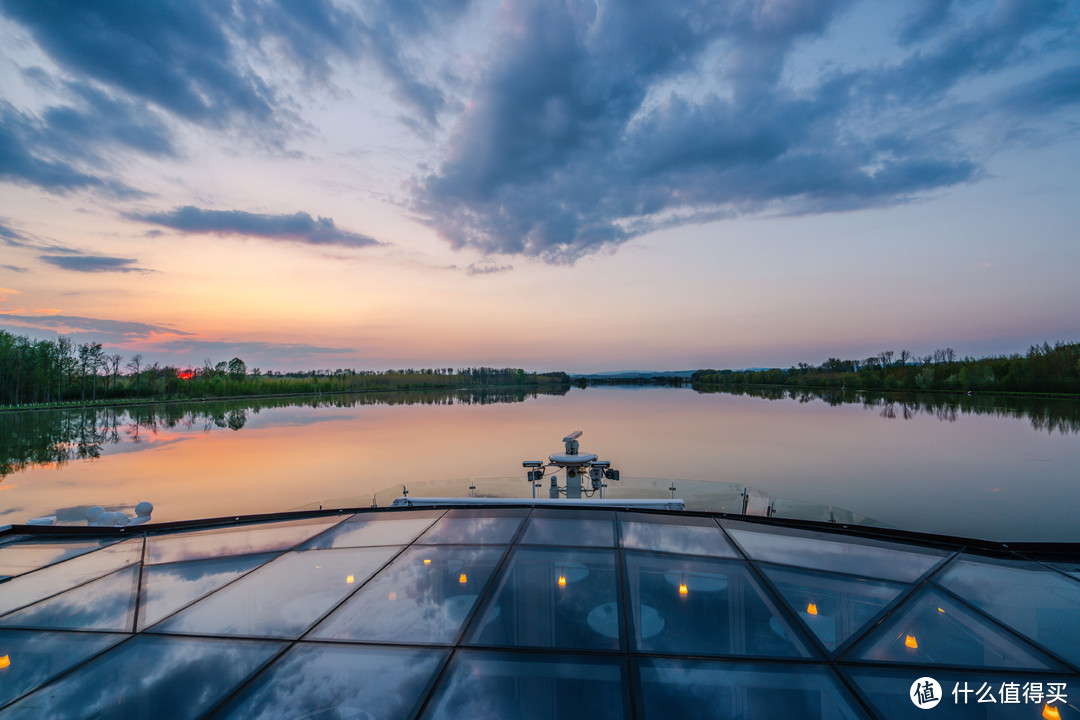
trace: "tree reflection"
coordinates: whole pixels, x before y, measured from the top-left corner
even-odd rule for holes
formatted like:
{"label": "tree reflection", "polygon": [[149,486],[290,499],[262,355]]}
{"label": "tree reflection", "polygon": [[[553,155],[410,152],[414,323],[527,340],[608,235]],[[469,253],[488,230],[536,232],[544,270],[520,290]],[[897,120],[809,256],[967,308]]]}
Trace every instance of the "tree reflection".
{"label": "tree reflection", "polygon": [[317,408],[348,408],[364,405],[480,405],[521,402],[542,395],[563,395],[567,390],[544,391],[509,389],[495,391],[473,390],[447,391],[401,391],[262,399],[99,407],[82,407],[74,409],[0,412],[0,479],[29,467],[63,466],[72,461],[99,458],[105,446],[123,443],[133,445],[145,444],[146,435],[155,436],[161,431],[176,428],[209,432],[225,429],[239,431],[246,427],[253,416],[266,409],[296,407]]}
{"label": "tree reflection", "polygon": [[921,415],[928,415],[945,422],[955,422],[963,416],[972,415],[1028,420],[1035,430],[1049,433],[1080,434],[1080,402],[1069,400],[1042,399],[1000,395],[961,395],[934,393],[876,393],[824,389],[820,390],[770,387],[746,387],[714,388],[695,385],[694,390],[700,393],[724,393],[773,400],[794,400],[800,403],[823,401],[832,406],[860,405],[869,410],[876,410],[881,418],[909,420]]}

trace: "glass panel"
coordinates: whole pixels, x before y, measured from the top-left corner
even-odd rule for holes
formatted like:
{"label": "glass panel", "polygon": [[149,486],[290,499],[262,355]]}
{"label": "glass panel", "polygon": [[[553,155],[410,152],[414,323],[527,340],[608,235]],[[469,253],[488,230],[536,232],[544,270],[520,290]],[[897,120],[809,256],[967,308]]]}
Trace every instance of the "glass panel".
{"label": "glass panel", "polygon": [[1048,566],[1067,574],[1075,578],[1080,579],[1080,562],[1055,562],[1053,563],[1047,563]]}
{"label": "glass panel", "polygon": [[[1045,674],[1000,673],[961,671],[947,671],[935,668],[932,672],[877,667],[846,667],[846,672],[871,705],[875,715],[886,720],[926,720],[930,718],[941,718],[971,720],[1011,720],[1020,718],[1034,720],[1067,720],[1080,717],[1080,709],[1074,696],[1078,685],[1075,677],[1053,676]],[[933,691],[932,696],[939,698],[937,706],[920,707],[915,701],[928,698],[925,684],[915,685],[922,677],[929,677],[938,683],[941,692]],[[1049,703],[1047,693],[1052,685],[1061,686],[1066,696],[1066,701]]]}
{"label": "glass panel", "polygon": [[472,644],[577,649],[618,649],[624,645],[621,639],[623,623],[617,595],[615,555],[613,551],[530,548],[518,548],[514,551],[508,570],[504,572],[492,599],[481,613],[471,634]]}
{"label": "glass panel", "polygon": [[308,551],[287,553],[153,627],[160,632],[286,638],[296,638],[321,617],[361,585],[399,550],[394,547]]}
{"label": "glass panel", "polygon": [[202,559],[225,556],[289,550],[319,533],[341,522],[344,518],[334,517],[236,526],[149,537],[145,563],[151,564]]}
{"label": "glass panel", "polygon": [[127,720],[165,720],[196,717],[209,709],[284,647],[280,642],[183,638],[143,635],[121,645],[52,684],[26,697],[5,709],[3,718],[25,718],[29,720],[68,717],[93,718],[123,718]]}
{"label": "glass panel", "polygon": [[262,554],[220,558],[208,560],[148,566],[143,569],[138,628],[142,629],[157,622],[183,607],[215,590],[258,566],[275,558],[277,554]]}
{"label": "glass panel", "polygon": [[641,700],[637,706],[644,718],[691,718],[704,717],[720,719],[796,718],[803,720],[855,719],[865,717],[849,700],[847,693],[842,691],[826,668],[805,665],[757,664],[717,661],[640,659]]}
{"label": "glass panel", "polygon": [[402,512],[371,512],[358,514],[347,521],[330,530],[319,535],[304,545],[301,549],[320,549],[350,547],[361,547],[387,545],[405,545],[410,543],[422,532],[430,526],[444,511],[421,511]]}
{"label": "glass panel", "polygon": [[100,550],[90,552],[18,577],[3,584],[0,594],[0,614],[25,606],[72,588],[87,581],[101,577],[128,565],[139,562],[142,554],[142,538],[135,538],[110,545]]}
{"label": "glass panel", "polygon": [[528,510],[524,509],[498,508],[486,508],[484,509],[457,509],[448,511],[434,526],[416,542],[424,544],[506,544],[511,542]]}
{"label": "glass panel", "polygon": [[514,718],[520,720],[589,720],[620,719],[629,717],[625,665],[620,658],[523,654],[462,650],[457,653],[425,713],[424,718],[473,720],[480,718]]}
{"label": "glass panel", "polygon": [[1013,629],[1059,655],[1074,665],[1080,665],[1080,582],[1037,564],[1018,561],[994,560],[963,556],[948,567],[935,581]]}
{"label": "glass panel", "polygon": [[626,553],[626,560],[633,635],[638,650],[701,655],[753,655],[757,656],[806,657],[809,653],[743,564],[731,561],[684,558]]}
{"label": "glass panel", "polygon": [[504,552],[502,547],[414,547],[405,552],[317,627],[307,638],[440,644],[453,642],[459,630],[466,621]]}
{"label": "glass panel", "polygon": [[14,543],[0,547],[0,576],[15,576],[65,560],[115,543],[116,539],[81,541],[77,542],[36,540]]}
{"label": "glass panel", "polygon": [[883,581],[840,576],[773,566],[759,565],[761,569],[804,624],[831,652],[859,631],[909,586]]}
{"label": "glass panel", "polygon": [[613,511],[536,509],[530,517],[520,542],[524,544],[607,547],[615,547],[614,526],[613,520],[615,515]]}
{"label": "glass panel", "polygon": [[753,525],[724,519],[720,523],[752,559],[807,568],[860,575],[904,582],[914,582],[951,553],[941,550],[822,532],[796,530],[778,527],[762,528]]}
{"label": "glass panel", "polygon": [[93,581],[0,618],[0,626],[98,630],[132,631],[138,579],[139,565],[134,565],[103,578]]}
{"label": "glass panel", "polygon": [[973,667],[1044,669],[1057,666],[1033,649],[1027,647],[939,591],[931,589],[920,593],[909,599],[867,638],[854,649],[851,656],[854,660],[900,662],[919,665],[959,665]]}
{"label": "glass panel", "polygon": [[250,720],[269,720],[283,717],[323,719],[412,718],[422,704],[434,675],[445,659],[447,652],[442,651],[329,644],[300,643],[264,672],[221,712],[214,717]]}
{"label": "glass panel", "polygon": [[50,632],[36,631],[0,630],[0,706],[34,689],[62,672],[128,637],[123,634]]}
{"label": "glass panel", "polygon": [[736,558],[742,557],[733,547],[713,520],[709,518],[673,518],[668,516],[656,515],[619,513],[621,543],[623,547],[674,553]]}

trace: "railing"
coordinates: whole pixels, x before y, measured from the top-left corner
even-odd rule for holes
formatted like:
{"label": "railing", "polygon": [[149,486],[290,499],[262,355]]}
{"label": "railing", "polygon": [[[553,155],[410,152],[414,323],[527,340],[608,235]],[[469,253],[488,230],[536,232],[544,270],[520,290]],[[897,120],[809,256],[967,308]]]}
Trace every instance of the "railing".
{"label": "railing", "polygon": [[[883,523],[843,508],[832,505],[772,497],[757,489],[740,484],[697,480],[623,477],[619,482],[606,481],[603,494],[606,501],[637,499],[647,500],[681,499],[687,510],[767,517],[776,517],[855,525],[886,527]],[[532,503],[535,498],[548,498],[548,485],[534,487],[526,478],[463,478],[435,481],[418,481],[390,487],[371,495],[337,498],[311,503],[295,510],[306,510],[369,507],[391,507],[398,498],[494,498]],[[599,498],[599,492],[584,496]]]}

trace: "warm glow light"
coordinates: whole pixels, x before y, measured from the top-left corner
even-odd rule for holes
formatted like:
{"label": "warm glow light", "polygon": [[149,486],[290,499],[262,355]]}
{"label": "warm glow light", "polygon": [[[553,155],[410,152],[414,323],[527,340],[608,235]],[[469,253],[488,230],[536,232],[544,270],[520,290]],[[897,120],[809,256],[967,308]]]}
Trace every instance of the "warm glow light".
{"label": "warm glow light", "polygon": [[915,637],[911,635],[906,635],[905,644],[908,648],[917,649],[918,645]]}
{"label": "warm glow light", "polygon": [[1059,711],[1056,707],[1052,707],[1047,703],[1044,708],[1041,716],[1047,720],[1060,720],[1060,715]]}
{"label": "warm glow light", "polygon": [[944,614],[946,612],[941,608],[939,607],[937,608],[939,612]]}
{"label": "warm glow light", "polygon": [[388,596],[389,601],[394,601],[397,599],[397,595],[395,591],[391,591]]}
{"label": "warm glow light", "polygon": [[679,589],[679,593],[680,595],[685,596],[688,594],[688,590],[687,586],[684,581],[683,583],[680,583]]}
{"label": "warm glow light", "polygon": [[566,586],[566,578],[563,574],[558,577],[558,584],[561,588]]}
{"label": "warm glow light", "polygon": [[354,576],[350,574],[350,575],[347,576],[346,581],[347,584],[353,584],[354,582]]}
{"label": "warm glow light", "polygon": [[10,666],[11,662],[10,661],[9,655],[0,656],[0,669],[6,668]]}
{"label": "warm glow light", "polygon": [[811,615],[817,615],[818,613],[816,604],[811,602],[808,605],[806,612]]}
{"label": "warm glow light", "polygon": [[429,565],[431,564],[431,560],[429,559],[424,559],[422,564]]}
{"label": "warm glow light", "polygon": [[467,577],[465,573],[462,573],[459,578],[459,583],[464,584],[467,582]]}

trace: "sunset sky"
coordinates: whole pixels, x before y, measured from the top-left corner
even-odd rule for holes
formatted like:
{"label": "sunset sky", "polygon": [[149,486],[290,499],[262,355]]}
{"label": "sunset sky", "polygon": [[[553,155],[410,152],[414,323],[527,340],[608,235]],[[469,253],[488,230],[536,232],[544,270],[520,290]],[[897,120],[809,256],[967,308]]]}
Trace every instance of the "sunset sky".
{"label": "sunset sky", "polygon": [[1080,3],[1027,0],[624,2],[557,0],[351,2],[341,0],[0,0],[0,328],[31,337],[102,341],[108,351],[181,366],[239,357],[265,370],[491,365],[574,371],[775,366],[907,349],[921,356],[948,345],[964,356],[1022,352],[1033,342],[1080,341]]}

